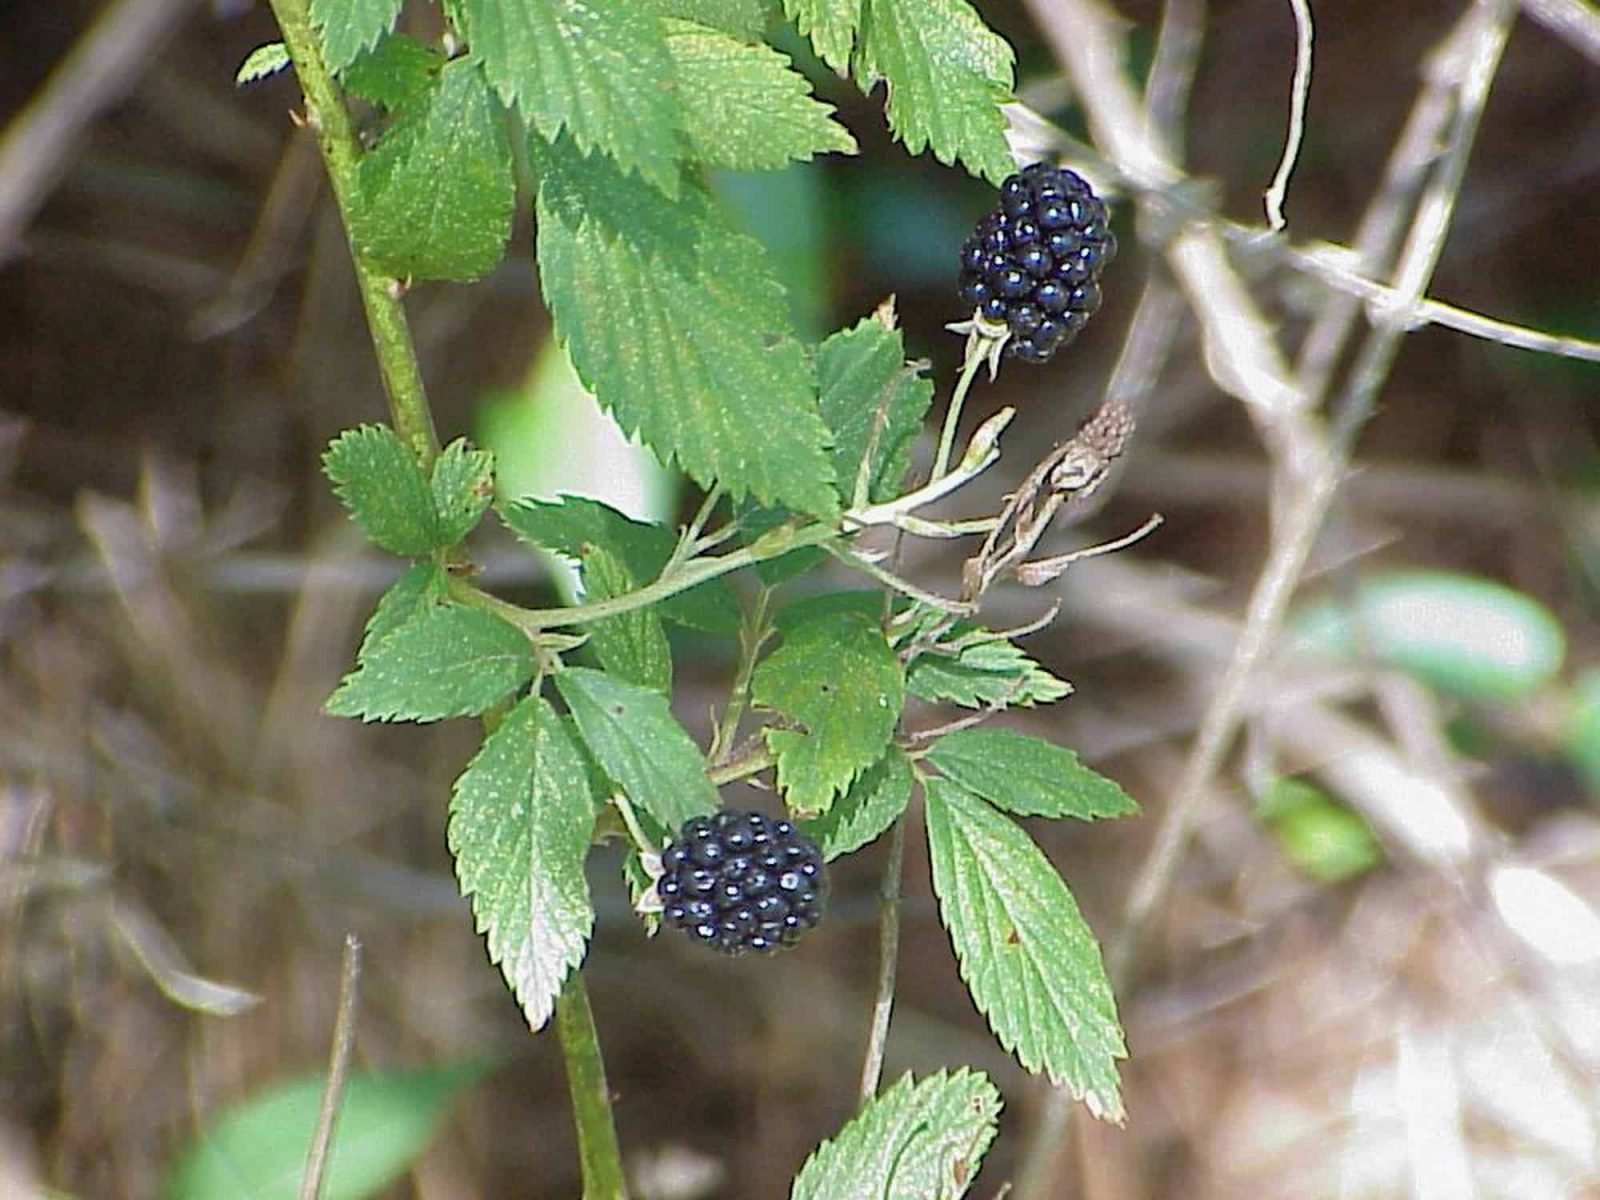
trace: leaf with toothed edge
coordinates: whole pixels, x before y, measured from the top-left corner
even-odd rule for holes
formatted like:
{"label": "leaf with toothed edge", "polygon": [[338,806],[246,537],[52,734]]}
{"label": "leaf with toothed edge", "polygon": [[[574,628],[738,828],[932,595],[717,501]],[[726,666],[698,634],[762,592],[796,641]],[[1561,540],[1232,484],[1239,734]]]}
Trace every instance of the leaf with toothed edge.
{"label": "leaf with toothed edge", "polygon": [[564,722],[544,699],[529,695],[506,715],[456,782],[450,808],[448,839],[462,893],[471,899],[477,931],[486,935],[489,958],[498,965],[522,1007],[528,1026],[536,1032],[549,1020],[565,977],[581,963],[595,920],[584,869],[596,812],[584,762]]}
{"label": "leaf with toothed edge", "polygon": [[969,994],[1002,1045],[1030,1072],[1041,1072],[1085,1102],[1093,1115],[1121,1123],[1124,1115],[1116,1062],[1127,1055],[1100,949],[1065,883],[1029,836],[1010,819],[954,783],[939,778],[924,781],[926,827],[935,894]]}

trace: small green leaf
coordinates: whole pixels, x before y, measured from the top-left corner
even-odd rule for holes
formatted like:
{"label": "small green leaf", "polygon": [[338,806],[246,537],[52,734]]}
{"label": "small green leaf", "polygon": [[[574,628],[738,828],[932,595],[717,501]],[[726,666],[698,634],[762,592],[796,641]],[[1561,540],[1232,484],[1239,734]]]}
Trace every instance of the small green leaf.
{"label": "small green leaf", "polygon": [[836,475],[847,499],[851,499],[861,464],[870,452],[868,502],[877,502],[895,496],[909,466],[912,447],[933,396],[932,384],[921,373],[926,364],[906,363],[901,332],[887,327],[878,318],[868,317],[851,329],[834,333],[819,348],[817,359],[821,413],[834,434],[833,456]]}
{"label": "small green leaf", "polygon": [[394,27],[404,0],[310,0],[310,12],[313,24],[321,33],[324,57],[329,69],[339,73],[363,52],[370,49]]}
{"label": "small green leaf", "polygon": [[434,48],[414,38],[399,34],[392,34],[381,39],[375,48],[357,57],[340,75],[340,82],[347,91],[390,110],[396,110],[419,96],[431,86],[447,60]]}
{"label": "small green leaf", "polygon": [[488,452],[471,448],[464,439],[458,439],[444,448],[434,464],[431,481],[431,489],[437,513],[440,539],[444,545],[452,545],[462,540],[477,524],[494,497],[493,458]]}
{"label": "small green leaf", "polygon": [[[314,1134],[325,1081],[318,1075],[263,1090],[220,1114],[178,1159],[161,1194],[165,1200],[294,1200],[300,1193],[307,1149]],[[484,1069],[474,1063],[420,1071],[354,1075],[345,1082],[327,1174],[320,1194],[324,1200],[358,1200],[379,1193],[420,1156],[459,1093],[480,1079]]]}
{"label": "small green leaf", "polygon": [[1361,580],[1349,604],[1330,598],[1309,606],[1291,626],[1309,648],[1344,658],[1370,657],[1407,673],[1441,691],[1471,700],[1510,702],[1526,698],[1555,679],[1565,658],[1566,636],[1560,621],[1537,600],[1494,581],[1449,572],[1405,571]]}
{"label": "small green leaf", "polygon": [[242,86],[270,76],[289,66],[291,61],[286,47],[282,41],[274,41],[258,47],[248,55],[236,73],[236,85]]}
{"label": "small green leaf", "polygon": [[673,831],[691,816],[713,813],[719,805],[716,791],[705,774],[706,765],[700,750],[672,714],[666,699],[660,693],[588,668],[568,668],[555,676],[556,684],[594,758],[631,800]]}
{"label": "small green leaf", "polygon": [[881,758],[898,722],[904,701],[903,680],[899,661],[876,625],[851,613],[829,614],[790,629],[779,648],[759,664],[752,679],[752,697],[757,705],[779,712],[798,725],[799,729],[766,728],[765,740],[777,759],[778,785],[791,809],[801,816],[826,813],[836,794],[850,787],[856,777]]}
{"label": "small green leaf", "polygon": [[778,0],[643,0],[644,5],[662,17],[673,17],[717,29],[749,41],[759,40],[773,19]]}
{"label": "small green leaf", "polygon": [[784,0],[785,11],[801,33],[807,36],[819,58],[841,75],[848,73],[857,31],[862,21],[864,0]]}
{"label": "small green leaf", "polygon": [[632,3],[595,4],[590,0],[461,0],[470,50],[501,97],[519,110],[543,139],[552,141],[565,129],[584,152],[602,151],[670,197],[678,195],[679,169],[674,155],[678,115],[672,63],[659,17]]}
{"label": "small green leaf", "polygon": [[808,1158],[794,1182],[790,1200],[959,1200],[967,1191],[996,1132],[1001,1096],[985,1075],[964,1068],[952,1074],[942,1071],[917,1083],[909,1073],[869,1103],[832,1139],[825,1142]]}
{"label": "small green leaf", "polygon": [[[655,608],[641,608],[585,626],[590,638],[589,645],[606,671],[630,682],[667,694],[671,692],[672,670],[671,650]],[[616,597],[638,589],[639,583],[618,556],[601,546],[590,546],[584,556],[583,578],[586,602]]]}
{"label": "small green leaf", "polygon": [[549,1020],[564,980],[581,962],[595,919],[584,869],[595,819],[595,804],[582,757],[564,722],[541,696],[529,695],[507,714],[455,784],[447,836],[463,894],[471,897],[477,930],[486,935],[490,960],[498,964],[535,1032]]}
{"label": "small green leaf", "polygon": [[326,704],[330,714],[372,721],[416,720],[427,721],[480,714],[525,685],[534,676],[534,648],[522,632],[489,613],[456,605],[428,608],[366,649],[357,670],[344,679]]}
{"label": "small green leaf", "polygon": [[930,702],[947,702],[970,708],[1026,707],[1053,702],[1071,693],[1071,685],[1055,677],[1004,637],[962,622],[954,630],[955,640],[951,647],[939,647],[914,659],[908,672],[907,687],[913,695]]}
{"label": "small green leaf", "polygon": [[694,157],[707,165],[749,170],[777,168],[792,160],[806,160],[825,152],[855,153],[858,147],[850,133],[830,118],[831,108],[812,98],[809,81],[789,67],[788,57],[763,44],[749,44],[731,36],[685,22],[669,21],[666,26],[678,82],[683,127]]}
{"label": "small green leaf", "polygon": [[1301,780],[1286,778],[1273,781],[1257,806],[1257,815],[1273,833],[1286,856],[1309,877],[1322,883],[1336,883],[1365,874],[1383,864],[1383,851],[1372,831],[1358,814],[1335,801],[1311,783]]}
{"label": "small green leaf", "polygon": [[698,182],[687,180],[676,204],[647,188],[632,187],[603,159],[582,159],[566,142],[531,150],[540,163],[537,240],[541,282],[560,337],[581,379],[630,436],[636,434],[662,458],[675,460],[704,488],[720,482],[736,500],[748,496],[825,517],[838,511],[826,426],[819,414],[811,368],[793,332],[787,305],[757,243],[730,230]]}
{"label": "small green leaf", "polygon": [[444,65],[434,85],[403,108],[381,142],[360,161],[358,202],[352,214],[355,240],[365,255],[384,271],[398,278],[477,279],[500,262],[509,233],[515,194],[512,161],[503,118],[476,64],[462,58]]}
{"label": "small green leaf", "polygon": [[853,72],[864,91],[883,79],[888,84],[888,115],[891,128],[912,155],[930,147],[940,162],[962,161],[970,170],[998,184],[1017,168],[1005,138],[1006,123],[1000,107],[1012,101],[1014,53],[1009,45],[987,27],[965,0],[869,0]]}
{"label": "small green leaf", "polygon": [[414,456],[394,431],[387,426],[367,425],[343,432],[323,455],[323,466],[334,486],[335,493],[372,542],[395,554],[411,557],[426,555],[441,544],[432,494]]}
{"label": "small green leaf", "polygon": [[[677,535],[662,526],[638,521],[597,500],[572,495],[553,501],[522,499],[505,506],[501,514],[508,527],[522,540],[581,564],[587,548],[598,545],[618,557],[632,576],[643,585],[657,580],[677,544]],[[715,579],[670,597],[657,606],[662,619],[709,633],[731,633],[740,626],[740,608],[725,579]]]}
{"label": "small green leaf", "polygon": [[380,641],[399,627],[426,611],[444,604],[448,595],[448,577],[434,562],[414,563],[382,596],[366,626],[357,658],[360,662]]}
{"label": "small green leaf", "polygon": [[912,784],[911,766],[903,751],[892,745],[884,758],[860,776],[845,795],[838,799],[820,819],[799,821],[802,830],[819,845],[826,861],[830,861],[861,848],[877,838],[899,818],[909,803]]}
{"label": "small green leaf", "polygon": [[1045,1071],[1053,1084],[1065,1086],[1097,1116],[1120,1122],[1124,1115],[1115,1060],[1127,1056],[1114,1000],[1096,941],[1062,879],[1026,833],[1006,817],[953,783],[931,778],[925,781],[925,812],[934,886],[945,925],[971,996],[1001,1043],[1029,1072]]}
{"label": "small green leaf", "polygon": [[1072,750],[1004,728],[969,728],[948,733],[936,741],[926,756],[947,778],[1005,810],[1020,816],[1069,817],[1085,820],[1134,814],[1139,810],[1119,785],[1084,766]]}

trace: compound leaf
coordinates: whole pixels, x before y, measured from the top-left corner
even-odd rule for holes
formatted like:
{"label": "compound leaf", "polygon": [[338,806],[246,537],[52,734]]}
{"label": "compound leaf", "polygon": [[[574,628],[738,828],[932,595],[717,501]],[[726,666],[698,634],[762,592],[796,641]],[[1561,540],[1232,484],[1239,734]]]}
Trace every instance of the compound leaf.
{"label": "compound leaf", "polygon": [[432,560],[413,564],[381,597],[365,628],[362,643],[357,655],[358,662],[363,660],[372,648],[391,632],[426,611],[443,604],[447,599],[448,577]]}
{"label": "compound leaf", "polygon": [[832,1139],[825,1142],[808,1158],[794,1182],[790,1200],[959,1200],[967,1191],[994,1136],[1002,1103],[999,1092],[985,1075],[965,1068],[952,1073],[940,1072],[917,1083],[908,1073],[869,1104]]}
{"label": "compound leaf", "polygon": [[375,46],[381,37],[393,29],[404,0],[310,0],[310,12],[313,24],[321,33],[324,57],[330,70],[339,73],[363,52]]}
{"label": "compound leaf", "polygon": [[570,668],[555,675],[555,681],[590,752],[602,768],[631,799],[668,829],[675,830],[691,816],[712,813],[718,806],[717,792],[705,774],[705,761],[696,745],[671,712],[666,698],[661,693],[592,669]]}
{"label": "compound leaf", "polygon": [[826,426],[818,411],[813,378],[803,349],[793,334],[785,298],[756,242],[730,230],[699,183],[688,179],[676,204],[650,189],[629,186],[605,159],[583,159],[565,141],[533,152],[541,160],[537,242],[542,286],[557,328],[579,376],[629,435],[637,435],[664,459],[675,459],[702,487],[721,482],[737,500],[746,495],[824,517],[838,510]]}
{"label": "compound leaf", "polygon": [[529,695],[508,713],[455,783],[447,835],[462,893],[471,899],[477,931],[486,935],[488,952],[519,1001],[530,1028],[536,1031],[547,1022],[566,976],[581,963],[595,921],[584,867],[595,819],[595,798],[591,793],[584,761],[564,722],[541,696]]}
{"label": "compound leaf", "polygon": [[733,36],[685,22],[669,20],[667,42],[675,65],[684,130],[695,158],[706,164],[743,170],[775,169],[792,160],[807,160],[822,152],[856,153],[857,145],[849,132],[830,118],[830,107],[813,99],[809,82],[790,67],[788,58],[765,44],[744,42]]}
{"label": "compound leaf", "polygon": [[395,110],[419,96],[431,86],[446,60],[440,52],[415,38],[399,34],[390,34],[380,40],[373,49],[358,56],[340,75],[340,82],[346,90],[386,109]]}
{"label": "compound leaf", "polygon": [[784,0],[785,13],[795,22],[797,29],[809,38],[816,53],[826,64],[842,75],[848,73],[857,30],[862,21],[864,0]]}
{"label": "compound leaf", "polygon": [[751,42],[759,40],[770,23],[778,0],[643,0],[644,5],[663,17],[677,18],[713,28]]}
{"label": "compound leaf", "polygon": [[416,720],[427,721],[481,714],[531,680],[535,665],[532,645],[521,631],[489,613],[457,605],[427,607],[364,649],[357,670],[346,676],[327,703],[329,713],[372,721]]}
{"label": "compound leaf", "polygon": [[515,192],[511,154],[503,117],[476,63],[458,58],[440,69],[436,83],[403,107],[386,136],[359,162],[359,200],[352,215],[354,236],[363,253],[385,272],[396,277],[468,280],[484,275],[500,262],[509,233]]}
{"label": "compound leaf", "polygon": [[961,161],[972,171],[998,184],[1016,168],[1005,138],[1006,123],[1000,107],[1012,100],[1014,54],[1009,45],[985,25],[966,0],[867,0],[854,67],[857,82],[868,91],[881,79],[888,84],[887,112],[891,128],[913,155],[930,146],[940,162]]}
{"label": "compound leaf", "polygon": [[929,702],[947,702],[970,708],[1029,707],[1057,700],[1071,693],[1071,685],[1057,678],[1003,636],[964,623],[956,625],[954,642],[948,647],[937,647],[913,660],[906,679],[909,692]]}
{"label": "compound leaf", "polygon": [[[585,627],[590,636],[588,645],[604,668],[615,676],[665,694],[670,694],[672,677],[671,650],[655,607],[643,607],[592,623]],[[640,583],[619,556],[603,546],[591,545],[583,557],[583,579],[586,601],[596,601],[615,597],[637,589]]]}
{"label": "compound leaf", "polygon": [[947,778],[1005,810],[1020,816],[1071,817],[1085,820],[1130,815],[1139,809],[1118,784],[1083,765],[1072,750],[1004,728],[967,728],[944,735],[934,743],[927,757]]}
{"label": "compound leaf", "polygon": [[470,50],[503,100],[515,106],[544,140],[553,140],[565,129],[585,152],[600,150],[671,197],[678,193],[679,169],[674,156],[678,119],[672,60],[658,15],[633,3],[595,3],[591,0],[460,0]]}
{"label": "compound leaf", "polygon": [[1120,1122],[1124,1117],[1115,1060],[1127,1056],[1112,994],[1097,944],[1066,885],[1028,835],[1011,820],[951,781],[930,778],[924,783],[927,832],[934,886],[941,914],[971,996],[1001,1043],[1029,1072],[1045,1072],[1053,1084],[1065,1086],[1097,1116]]}
{"label": "compound leaf", "polygon": [[280,40],[260,45],[248,55],[236,73],[236,85],[241,86],[269,77],[289,66],[291,62],[286,46]]}
{"label": "compound leaf", "polygon": [[798,822],[804,831],[819,845],[826,861],[831,861],[870,843],[891,826],[905,810],[910,800],[912,777],[910,764],[904,752],[892,745],[885,757],[861,775],[844,795],[837,800],[821,818]]}
{"label": "compound leaf", "polygon": [[458,542],[474,528],[493,499],[493,455],[486,451],[471,448],[464,439],[457,439],[444,448],[434,463],[431,480],[431,489],[436,509],[441,540],[446,546]]}
{"label": "compound leaf", "polygon": [[861,464],[870,455],[867,498],[870,503],[887,499],[896,494],[909,466],[911,450],[933,395],[932,383],[920,374],[926,364],[906,363],[901,332],[876,317],[868,317],[849,330],[838,331],[821,344],[817,356],[820,409],[833,434],[833,465],[842,491],[851,500]]}
{"label": "compound leaf", "polygon": [[[506,505],[501,514],[508,527],[522,540],[582,565],[591,547],[602,547],[618,557],[635,580],[644,585],[657,579],[677,544],[676,534],[662,526],[636,520],[597,500],[575,496],[565,496],[553,501],[526,498]],[[715,579],[665,599],[656,607],[663,619],[705,632],[724,633],[735,631],[740,624],[740,607],[725,579]]]}
{"label": "compound leaf", "polygon": [[801,815],[822,814],[860,774],[881,758],[898,722],[904,700],[901,664],[875,624],[849,611],[826,614],[789,628],[780,647],[759,664],[751,682],[754,703],[782,714],[799,728],[767,728],[764,738],[777,759],[778,784],[793,811]]}
{"label": "compound leaf", "polygon": [[323,466],[334,486],[335,493],[372,542],[394,554],[411,557],[424,556],[440,545],[437,517],[431,492],[414,455],[390,427],[378,425],[366,425],[341,433],[323,455]]}

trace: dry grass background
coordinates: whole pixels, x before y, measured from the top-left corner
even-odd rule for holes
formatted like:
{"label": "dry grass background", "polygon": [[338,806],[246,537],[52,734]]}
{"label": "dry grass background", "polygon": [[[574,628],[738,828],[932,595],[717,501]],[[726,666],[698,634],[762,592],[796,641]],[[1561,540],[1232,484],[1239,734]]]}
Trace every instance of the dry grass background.
{"label": "dry grass background", "polygon": [[[1041,373],[1010,371],[975,403],[1022,408],[1012,445],[1049,445],[1112,389],[1138,407],[1142,427],[1114,496],[1087,530],[1114,535],[1159,509],[1168,523],[1134,551],[1068,573],[1062,619],[1033,646],[1079,693],[1035,723],[1126,784],[1146,816],[1115,826],[1040,831],[1112,952],[1133,1053],[1126,1130],[1081,1123],[993,1047],[960,988],[914,852],[890,1073],[972,1061],[997,1078],[1009,1107],[976,1193],[1096,1199],[1600,1197],[1600,964],[1552,961],[1510,930],[1490,884],[1507,864],[1531,865],[1600,903],[1600,830],[1592,797],[1552,753],[1545,713],[1498,713],[1499,738],[1468,762],[1445,739],[1446,705],[1383,673],[1307,671],[1275,655],[1282,605],[1297,584],[1381,565],[1418,564],[1482,572],[1541,598],[1566,625],[1574,665],[1596,652],[1596,372],[1426,323],[1413,331],[1343,306],[1309,262],[1251,234],[1282,136],[1295,27],[1281,0],[1128,4],[1126,27],[1081,0],[983,5],[1023,52],[1034,94],[1078,93],[1104,177],[1124,176],[1124,254],[1107,281],[1108,305],[1079,346]],[[272,30],[263,10],[237,0],[66,1],[0,10],[0,17],[0,515],[0,1194],[143,1198],[208,1113],[325,1060],[345,932],[368,946],[356,1058],[370,1068],[489,1057],[499,1064],[393,1196],[570,1197],[579,1191],[559,1059],[550,1038],[530,1038],[482,953],[444,855],[444,799],[472,744],[467,729],[363,728],[319,715],[385,575],[346,529],[314,468],[328,436],[383,409],[340,234],[285,80],[237,93],[232,68]],[[1600,12],[1577,0],[1321,4],[1308,136],[1289,196],[1289,248],[1365,239],[1364,277],[1530,328],[1600,334]],[[810,1147],[849,1115],[870,1000],[876,850],[841,872],[833,918],[807,945],[776,963],[708,964],[667,940],[647,945],[603,868],[591,988],[641,1196],[775,1198]],[[510,264],[478,288],[418,288],[410,307],[441,430],[463,432],[482,388],[520,377],[545,328],[522,237]],[[1339,888],[1304,881],[1249,815],[1252,784],[1277,769],[1313,770],[1380,830],[1388,865]],[[950,380],[949,300],[851,262],[840,266],[839,322],[899,290],[913,342]],[[1129,31],[1158,67],[1144,97],[1107,72]],[[729,664],[685,663],[684,717],[700,721]],[[20,152],[16,133],[44,96],[66,120]],[[1196,222],[1185,179],[1210,179],[1219,222]],[[111,11],[127,21],[107,57],[83,57]],[[1487,96],[1475,142],[1456,105],[1476,87]],[[1000,597],[994,621],[1034,615],[1032,594]],[[263,998],[238,1016],[199,1013],[237,1000],[235,987]],[[930,554],[918,577],[949,581],[959,563]],[[951,178],[922,165],[896,168],[929,187]]]}

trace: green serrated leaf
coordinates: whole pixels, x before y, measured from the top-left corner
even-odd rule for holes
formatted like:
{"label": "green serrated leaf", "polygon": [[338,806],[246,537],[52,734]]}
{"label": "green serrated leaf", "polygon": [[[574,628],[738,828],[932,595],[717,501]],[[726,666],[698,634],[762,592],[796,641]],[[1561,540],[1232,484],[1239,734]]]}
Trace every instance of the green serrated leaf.
{"label": "green serrated leaf", "polygon": [[777,8],[777,0],[642,0],[644,5],[662,17],[678,18],[732,34],[747,41],[758,41],[770,24]]}
{"label": "green serrated leaf", "polygon": [[359,199],[352,213],[354,237],[362,252],[380,269],[398,278],[475,279],[499,264],[509,232],[515,195],[512,161],[503,118],[475,63],[459,58],[445,65],[434,85],[401,110],[389,132],[359,163]]}
{"label": "green serrated leaf", "polygon": [[798,725],[799,729],[766,728],[765,741],[777,759],[777,783],[791,809],[800,816],[825,814],[834,798],[883,755],[899,719],[904,700],[903,679],[899,661],[875,624],[850,613],[827,615],[790,629],[779,648],[759,664],[752,679],[752,698],[757,705],[776,711]]}
{"label": "green serrated leaf", "polygon": [[857,31],[862,21],[864,0],[784,0],[785,13],[795,22],[797,29],[809,38],[819,58],[841,75],[848,74]]}
{"label": "green serrated leaf", "polygon": [[718,806],[717,792],[707,777],[705,760],[697,746],[672,714],[666,698],[658,692],[592,669],[570,668],[555,675],[556,684],[595,760],[636,805],[673,831],[692,816],[712,813]]}
{"label": "green serrated leaf", "polygon": [[862,462],[870,454],[867,501],[876,502],[895,496],[909,466],[912,447],[932,399],[933,385],[920,374],[926,365],[905,362],[902,333],[869,316],[851,329],[837,332],[821,344],[816,358],[822,416],[832,430],[834,466],[842,491],[851,499]]}
{"label": "green serrated leaf", "polygon": [[448,577],[434,562],[414,563],[382,596],[365,628],[362,643],[357,655],[357,662],[363,661],[372,648],[394,630],[426,611],[444,604],[448,595]]}
{"label": "green serrated leaf", "polygon": [[1115,1060],[1127,1057],[1114,999],[1097,943],[1063,880],[1028,835],[1008,818],[946,779],[929,779],[924,782],[926,823],[934,886],[944,923],[973,1001],[987,1019],[998,1040],[1029,1072],[1045,1072],[1053,1084],[1065,1087],[1097,1116],[1120,1122],[1124,1115]]}
{"label": "green serrated leaf", "polygon": [[286,47],[282,41],[273,41],[258,47],[248,55],[236,73],[236,85],[241,86],[270,76],[289,66],[291,61]]}
{"label": "green serrated leaf", "polygon": [[345,677],[325,706],[331,714],[373,721],[415,720],[428,721],[480,714],[525,685],[534,675],[534,648],[522,632],[489,613],[457,605],[427,608],[367,648],[356,671]]}
{"label": "green serrated leaf", "polygon": [[[325,1085],[322,1076],[310,1076],[259,1091],[216,1117],[179,1158],[161,1192],[162,1200],[215,1200],[219,1197],[248,1197],[252,1200],[293,1200],[300,1194],[307,1150],[315,1131]],[[357,1073],[346,1080],[330,1160],[320,1195],[326,1200],[359,1200],[381,1191],[423,1152],[457,1096],[484,1074],[480,1064],[463,1064],[420,1071],[377,1074]]]}
{"label": "green serrated leaf", "polygon": [[652,12],[627,3],[594,4],[589,0],[461,0],[470,50],[501,97],[519,110],[542,139],[553,140],[565,129],[583,151],[602,151],[670,197],[678,195],[679,169],[674,153],[679,116],[671,61],[660,19]]}
{"label": "green serrated leaf", "polygon": [[997,1130],[997,1120],[1002,1104],[1000,1094],[986,1076],[967,1068],[952,1073],[940,1072],[917,1083],[909,1073],[872,1101],[832,1139],[823,1143],[807,1160],[794,1182],[790,1200],[957,1200],[966,1193]]}
{"label": "green serrated leaf", "polygon": [[967,790],[1016,815],[1088,819],[1117,817],[1136,813],[1139,809],[1118,784],[1083,765],[1073,751],[1046,741],[1003,728],[969,728],[947,734],[936,741],[926,756],[944,775]]}
{"label": "green serrated leaf", "polygon": [[[584,626],[590,637],[589,645],[604,669],[619,678],[670,695],[672,678],[671,650],[655,608],[641,608]],[[601,546],[590,545],[584,554],[583,578],[586,602],[608,599],[637,589],[640,583],[619,556]]]}
{"label": "green serrated leaf", "polygon": [[324,57],[330,70],[339,73],[364,51],[373,47],[382,36],[393,29],[404,0],[310,0],[310,12],[313,24],[321,33]]}
{"label": "green serrated leaf", "polygon": [[998,184],[1017,168],[1005,138],[1006,123],[1000,107],[1012,101],[1014,55],[1010,46],[984,24],[966,0],[867,0],[854,72],[864,91],[882,80],[888,85],[887,111],[891,128],[912,155],[930,147],[939,162],[952,163],[959,159],[972,171]]}
{"label": "green serrated leaf", "polygon": [[432,85],[447,60],[438,50],[414,38],[399,34],[392,34],[381,39],[373,49],[357,57],[340,75],[340,84],[349,92],[390,110],[398,109],[423,93]]}
{"label": "green serrated leaf", "polygon": [[649,189],[630,187],[605,160],[581,158],[564,142],[534,152],[541,161],[537,238],[541,283],[558,332],[585,384],[630,436],[636,434],[663,458],[676,460],[704,488],[720,482],[737,499],[746,496],[827,517],[839,508],[827,448],[828,431],[818,411],[812,374],[803,349],[793,335],[787,305],[757,243],[730,230],[698,183],[687,180],[676,204]]}
{"label": "green serrated leaf", "polygon": [[1055,677],[1007,639],[962,623],[955,628],[956,647],[949,651],[938,649],[915,658],[907,674],[907,691],[928,702],[946,702],[972,708],[1030,707],[1056,701],[1072,692],[1071,685]]}
{"label": "green serrated leaf", "polygon": [[565,978],[582,961],[595,919],[584,869],[595,819],[595,804],[582,755],[563,721],[543,698],[530,694],[506,715],[456,782],[450,809],[448,838],[462,892],[471,898],[477,931],[486,935],[489,958],[499,966],[535,1032],[549,1020]]}
{"label": "green serrated leaf", "polygon": [[695,158],[708,165],[747,170],[773,169],[826,152],[855,153],[858,147],[850,133],[831,119],[831,107],[815,100],[805,77],[790,69],[788,57],[763,44],[750,44],[714,30],[681,21],[667,21],[666,26],[678,82],[682,125]]}
{"label": "green serrated leaf", "polygon": [[413,454],[388,426],[366,425],[340,434],[323,455],[323,467],[333,484],[335,493],[372,542],[395,554],[411,557],[426,555],[441,544],[432,494]]}
{"label": "green serrated leaf", "polygon": [[[601,546],[618,557],[635,579],[645,584],[657,579],[677,544],[677,535],[662,526],[635,520],[602,502],[584,497],[566,496],[554,501],[523,499],[505,506],[501,514],[508,527],[522,540],[581,564],[588,546]],[[664,620],[705,632],[730,633],[738,629],[741,620],[738,602],[725,579],[715,579],[677,594],[655,606]]]}
{"label": "green serrated leaf", "polygon": [[861,775],[844,795],[837,800],[820,819],[799,821],[802,830],[817,843],[827,862],[861,848],[876,839],[900,817],[909,803],[912,784],[911,765],[904,752],[892,745],[885,757]]}
{"label": "green serrated leaf", "polygon": [[459,542],[475,527],[494,497],[494,459],[489,452],[471,448],[464,439],[457,439],[444,448],[434,463],[431,480],[431,489],[436,509],[441,539],[447,546]]}

